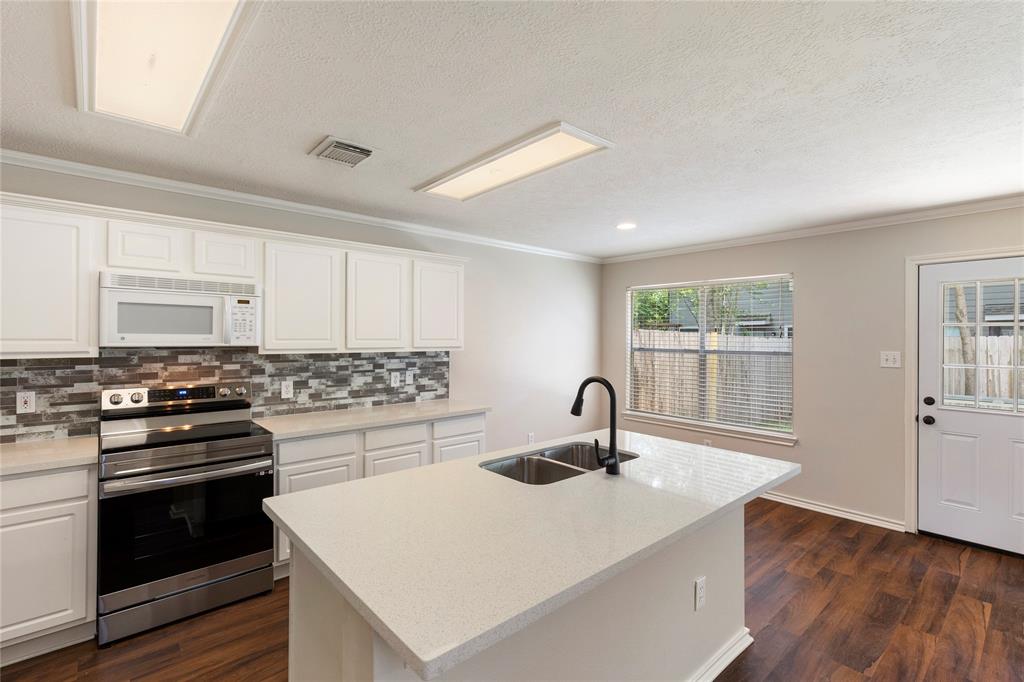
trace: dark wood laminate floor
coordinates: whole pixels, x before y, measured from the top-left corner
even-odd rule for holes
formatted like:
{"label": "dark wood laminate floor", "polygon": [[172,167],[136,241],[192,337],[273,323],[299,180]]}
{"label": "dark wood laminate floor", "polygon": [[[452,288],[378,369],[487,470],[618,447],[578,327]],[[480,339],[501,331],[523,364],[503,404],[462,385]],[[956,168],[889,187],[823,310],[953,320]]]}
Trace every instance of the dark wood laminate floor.
{"label": "dark wood laminate floor", "polygon": [[[1024,559],[929,537],[898,533],[758,499],[746,507],[746,567],[747,623],[756,641],[718,678],[720,682],[767,680],[784,682],[861,680],[998,682],[1003,680],[1024,681]],[[279,580],[274,592],[97,650],[90,642],[5,667],[0,673],[3,681],[30,680],[286,680],[287,659],[287,583]]]}

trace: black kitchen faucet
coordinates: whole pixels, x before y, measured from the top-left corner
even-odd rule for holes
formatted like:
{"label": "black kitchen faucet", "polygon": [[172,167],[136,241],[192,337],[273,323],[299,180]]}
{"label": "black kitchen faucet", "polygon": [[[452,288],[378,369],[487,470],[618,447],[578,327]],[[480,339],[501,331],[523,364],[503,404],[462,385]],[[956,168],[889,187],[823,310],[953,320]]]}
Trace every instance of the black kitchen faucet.
{"label": "black kitchen faucet", "polygon": [[608,456],[602,457],[597,438],[594,443],[596,457],[599,464],[605,467],[606,473],[612,475],[619,475],[619,460],[616,442],[616,395],[612,384],[602,376],[592,376],[585,379],[580,385],[575,400],[571,409],[571,414],[575,416],[581,416],[583,404],[583,394],[588,385],[595,382],[601,384],[607,389],[610,399],[609,437]]}

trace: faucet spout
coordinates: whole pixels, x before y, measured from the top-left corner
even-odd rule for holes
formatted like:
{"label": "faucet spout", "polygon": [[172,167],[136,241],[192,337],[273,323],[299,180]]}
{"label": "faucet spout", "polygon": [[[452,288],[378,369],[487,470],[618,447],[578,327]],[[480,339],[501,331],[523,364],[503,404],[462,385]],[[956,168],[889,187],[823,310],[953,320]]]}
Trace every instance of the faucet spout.
{"label": "faucet spout", "polygon": [[616,442],[617,438],[616,421],[616,396],[614,388],[608,380],[600,376],[592,376],[585,379],[580,385],[570,413],[575,416],[582,416],[584,390],[592,383],[599,383],[608,391],[610,405],[609,428],[609,441],[608,454],[605,458],[601,456],[599,447],[595,439],[595,453],[600,464],[605,467],[606,473],[610,475],[619,475],[619,460]]}

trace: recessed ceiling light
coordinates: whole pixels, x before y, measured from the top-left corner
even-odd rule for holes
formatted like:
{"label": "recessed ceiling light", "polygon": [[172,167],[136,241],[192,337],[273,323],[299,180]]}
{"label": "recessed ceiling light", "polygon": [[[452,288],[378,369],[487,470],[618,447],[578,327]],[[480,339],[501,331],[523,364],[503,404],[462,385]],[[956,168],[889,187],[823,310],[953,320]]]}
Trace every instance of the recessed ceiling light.
{"label": "recessed ceiling light", "polygon": [[623,222],[616,225],[616,229],[623,231],[633,230],[637,227],[637,223],[627,222]]}
{"label": "recessed ceiling light", "polygon": [[178,132],[187,132],[212,82],[220,72],[231,47],[251,20],[257,4],[240,0],[205,0],[201,2],[98,0],[78,0],[73,9],[79,108]]}
{"label": "recessed ceiling light", "polygon": [[418,189],[417,190],[462,201],[479,195],[491,190],[612,146],[610,142],[562,122],[509,145]]}

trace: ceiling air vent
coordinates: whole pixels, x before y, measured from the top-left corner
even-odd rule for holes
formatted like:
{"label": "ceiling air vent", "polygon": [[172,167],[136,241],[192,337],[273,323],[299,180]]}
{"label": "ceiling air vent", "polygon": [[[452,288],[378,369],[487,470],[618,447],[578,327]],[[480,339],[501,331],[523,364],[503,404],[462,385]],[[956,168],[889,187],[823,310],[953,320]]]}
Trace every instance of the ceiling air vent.
{"label": "ceiling air vent", "polygon": [[340,140],[329,135],[309,154],[338,163],[349,167],[353,167],[371,156],[372,151]]}

